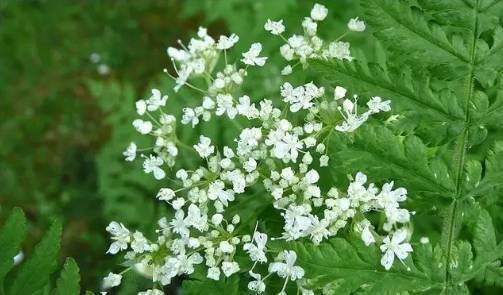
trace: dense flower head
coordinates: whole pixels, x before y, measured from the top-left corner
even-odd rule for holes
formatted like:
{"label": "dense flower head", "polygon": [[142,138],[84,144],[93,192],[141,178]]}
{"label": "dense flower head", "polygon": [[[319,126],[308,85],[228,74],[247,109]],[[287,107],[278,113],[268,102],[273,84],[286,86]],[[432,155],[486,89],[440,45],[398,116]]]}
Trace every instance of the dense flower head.
{"label": "dense flower head", "polygon": [[[176,75],[169,74],[175,81],[175,93],[183,87],[196,93],[197,104],[183,106],[180,119],[170,114],[168,96],[155,88],[147,99],[138,100],[136,107],[138,118],[133,121],[133,127],[142,135],[152,137],[153,146],[142,148],[132,141],[123,153],[127,162],[142,158],[144,171],[164,183],[155,197],[173,213],[160,219],[153,240],[138,231],[130,231],[122,224],[113,221],[107,228],[113,239],[108,254],[123,252],[127,263],[159,285],[169,285],[175,277],[194,273],[196,268],[203,268],[209,280],[219,280],[244,271],[250,275],[249,290],[260,293],[266,291],[266,277],[274,275],[284,280],[283,293],[289,283],[295,283],[302,294],[312,294],[304,281],[305,271],[297,262],[297,253],[292,250],[277,251],[267,244],[272,240],[305,240],[319,245],[352,223],[366,246],[382,241],[383,266],[389,270],[395,256],[402,260],[412,251],[406,242],[406,226],[410,219],[410,212],[401,206],[408,196],[405,188],[393,188],[393,182],[386,183],[380,188],[373,184],[367,184],[367,176],[360,172],[351,178],[346,191],[340,191],[334,186],[328,188],[320,183],[332,180],[321,169],[330,165],[329,144],[334,133],[352,133],[375,114],[391,111],[390,101],[374,96],[358,111],[358,95],[348,99],[348,90],[341,86],[330,89],[315,81],[296,82],[286,81],[266,98],[254,97],[243,90],[250,70],[258,70],[268,62],[262,43],[256,42],[234,62],[227,60],[227,53],[240,39],[234,34],[213,39],[203,27],[186,47],[180,42],[181,48],[169,47],[168,51]],[[283,36],[286,30],[282,20],[265,22],[264,28],[272,34],[280,36],[287,42],[279,48],[279,54],[292,64],[285,67],[280,74],[289,75],[300,63],[305,69],[312,59],[352,60],[349,43],[341,41],[326,42],[317,36],[320,24],[328,15],[328,8],[316,3],[309,15],[302,21],[303,35],[294,34],[287,38]],[[256,198],[251,192],[260,192],[263,199],[280,216],[283,230],[279,233],[268,233],[261,229],[259,220],[253,234],[242,222],[243,212],[233,210],[235,204],[247,198]],[[234,140],[225,143],[204,133],[206,129],[194,127],[216,119],[236,127]],[[180,128],[202,130],[195,142],[185,143],[176,135]],[[364,216],[372,211],[383,215],[385,221],[381,230]],[[197,159],[199,164],[191,167],[182,166],[179,154]],[[112,273],[104,279],[108,288],[120,285],[120,278]],[[236,258],[238,252],[245,252],[253,266],[247,268]],[[356,18],[348,24],[350,31],[360,31],[366,27]],[[163,294],[158,289],[150,289],[142,294]],[[224,65],[217,63],[222,55]]]}

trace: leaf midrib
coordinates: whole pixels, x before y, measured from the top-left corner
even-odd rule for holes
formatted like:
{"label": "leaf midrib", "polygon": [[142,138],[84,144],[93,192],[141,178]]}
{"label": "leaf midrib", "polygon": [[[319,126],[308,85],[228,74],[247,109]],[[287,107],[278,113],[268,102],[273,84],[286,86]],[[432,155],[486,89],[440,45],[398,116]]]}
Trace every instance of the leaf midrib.
{"label": "leaf midrib", "polygon": [[467,91],[465,106],[465,127],[463,133],[461,134],[460,147],[460,156],[457,164],[456,177],[456,196],[452,204],[452,211],[450,215],[449,224],[448,239],[446,253],[444,285],[446,289],[451,282],[451,278],[449,270],[449,262],[451,261],[452,249],[455,238],[454,235],[454,228],[460,225],[455,224],[457,211],[459,207],[458,202],[462,193],[462,187],[464,179],[464,169],[467,151],[467,145],[469,133],[469,126],[471,118],[471,114],[469,106],[470,103],[473,98],[474,91],[474,74],[476,50],[476,42],[478,35],[479,0],[477,0],[475,5],[473,8],[474,16],[472,44],[470,54],[470,70],[468,74]]}

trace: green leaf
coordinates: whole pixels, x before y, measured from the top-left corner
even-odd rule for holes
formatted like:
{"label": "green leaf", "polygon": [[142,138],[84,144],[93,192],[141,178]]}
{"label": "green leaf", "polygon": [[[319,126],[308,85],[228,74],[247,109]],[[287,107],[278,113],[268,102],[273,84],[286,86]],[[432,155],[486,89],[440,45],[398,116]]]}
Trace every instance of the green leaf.
{"label": "green leaf", "polygon": [[312,244],[295,242],[290,247],[298,254],[298,264],[305,269],[308,286],[317,289],[321,289],[328,285],[339,294],[352,294],[357,291],[364,291],[369,294],[381,294],[392,285],[394,292],[406,291],[417,292],[438,288],[439,283],[429,270],[434,267],[436,259],[432,256],[432,252],[423,251],[419,258],[421,259],[417,265],[409,258],[405,261],[405,265],[396,262],[388,272],[380,264],[381,254],[377,246],[373,245],[367,247],[360,241],[349,242],[341,238],[334,238],[318,246]]}
{"label": "green leaf", "polygon": [[369,25],[376,30],[377,37],[381,39],[387,44],[389,49],[403,53],[400,57],[424,63],[436,65],[440,64],[454,66],[462,66],[470,61],[468,46],[466,41],[449,35],[437,24],[427,22],[426,18],[420,10],[411,6],[410,1],[396,0],[371,0],[362,2]]}
{"label": "green leaf", "polygon": [[78,295],[80,292],[80,288],[79,284],[80,280],[79,270],[78,266],[75,261],[71,258],[67,258],[65,262],[64,266],[59,278],[58,277],[56,288],[53,293],[55,295]]}
{"label": "green leaf", "polygon": [[453,197],[455,186],[446,165],[440,157],[431,157],[431,152],[425,144],[417,137],[412,135],[404,136],[395,136],[391,130],[381,126],[373,126],[369,124],[357,130],[353,141],[347,142],[344,147],[340,145],[341,140],[334,139],[334,144],[338,144],[337,152],[332,155],[336,163],[340,164],[345,172],[354,174],[358,171],[364,171],[374,181],[392,179],[397,175],[401,175],[396,182],[416,194],[416,198],[427,198],[428,202],[432,200]]}
{"label": "green leaf", "polygon": [[213,280],[202,277],[198,279],[190,279],[184,280],[182,286],[184,294],[188,295],[211,294],[233,295],[244,294],[240,292],[239,281],[239,275],[234,275],[227,278],[223,277],[218,281]]}
{"label": "green leaf", "polygon": [[492,218],[486,210],[481,210],[480,214],[475,226],[474,233],[474,238],[473,243],[477,256],[484,256],[496,250],[497,244]]}
{"label": "green leaf", "polygon": [[23,242],[26,232],[26,220],[23,211],[19,208],[14,208],[12,212],[3,226],[0,231],[0,243],[1,247],[0,256],[0,286],[2,286],[5,277],[12,267],[14,263],[13,257],[20,252],[22,240]]}
{"label": "green leaf", "polygon": [[57,264],[58,254],[60,247],[60,242],[62,227],[59,222],[55,222],[44,236],[41,242],[36,247],[34,251],[30,257],[21,267],[15,278],[13,279],[12,284],[8,292],[9,295],[27,295],[32,293],[41,289],[49,283],[50,275],[56,270]]}

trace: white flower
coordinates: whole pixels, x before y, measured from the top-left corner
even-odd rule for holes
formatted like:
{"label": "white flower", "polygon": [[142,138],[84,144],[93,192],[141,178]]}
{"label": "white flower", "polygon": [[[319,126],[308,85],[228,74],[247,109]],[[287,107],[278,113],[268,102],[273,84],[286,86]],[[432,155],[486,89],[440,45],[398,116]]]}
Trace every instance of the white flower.
{"label": "white flower", "polygon": [[387,112],[391,110],[390,106],[391,102],[390,100],[384,101],[383,101],[381,97],[376,96],[371,98],[371,100],[367,102],[367,106],[368,106],[371,113]]}
{"label": "white flower", "polygon": [[430,241],[428,237],[421,237],[420,239],[420,243],[423,244],[428,244]]}
{"label": "white flower", "polygon": [[336,87],[334,91],[334,99],[337,100],[345,97],[347,90],[344,88],[340,86],[336,86]]}
{"label": "white flower", "polygon": [[317,23],[312,20],[311,18],[307,17],[306,17],[302,23],[302,26],[307,35],[311,36],[315,36],[317,31]]}
{"label": "white flower", "polygon": [[230,190],[223,190],[225,189],[225,185],[221,180],[217,180],[215,181],[209,185],[207,195],[210,200],[214,200],[218,199],[223,205],[228,206],[228,202],[230,201],[234,201],[234,193]]}
{"label": "white flower", "polygon": [[103,289],[107,289],[115,287],[120,285],[121,283],[122,275],[110,272],[104,279],[103,282]]}
{"label": "white flower", "polygon": [[113,221],[106,227],[106,231],[112,235],[111,239],[114,241],[111,245],[106,253],[115,254],[122,250],[126,250],[131,239],[129,230],[121,223]]}
{"label": "white flower", "polygon": [[256,171],[255,170],[257,166],[257,162],[253,158],[249,158],[246,162],[243,163],[243,168],[244,168],[246,172],[250,173],[254,171]]}
{"label": "white flower", "polygon": [[370,230],[370,225],[368,225],[364,227],[361,233],[361,237],[366,246],[368,246],[373,243],[375,243],[375,239]]}
{"label": "white flower", "polygon": [[238,263],[237,263],[234,261],[224,261],[222,264],[221,269],[222,267],[222,271],[226,277],[228,277],[235,273],[237,273],[239,270],[240,269]]}
{"label": "white flower", "polygon": [[284,67],[281,71],[281,75],[285,75],[284,76],[291,74],[293,69],[292,68],[290,65],[288,65]]}
{"label": "white flower", "polygon": [[255,65],[262,66],[266,63],[267,57],[259,57],[259,55],[262,49],[262,45],[259,43],[253,43],[250,48],[249,51],[242,54],[243,58],[240,60],[244,63],[248,65]]}
{"label": "white flower", "polygon": [[153,289],[144,291],[138,293],[137,295],[164,295],[164,292],[160,290],[156,289]]}
{"label": "white flower", "polygon": [[329,157],[327,155],[323,155],[319,157],[321,158],[319,160],[320,164],[320,167],[327,167],[328,165]]}
{"label": "white flower", "polygon": [[233,253],[235,249],[233,245],[232,245],[227,241],[221,241],[219,245],[219,250],[223,253],[229,253],[227,254]]}
{"label": "white flower", "polygon": [[200,122],[199,118],[199,114],[197,114],[195,109],[186,107],[188,108],[183,108],[183,113],[181,123],[183,124],[187,124],[191,123],[192,125],[192,127],[194,127]]}
{"label": "white flower", "polygon": [[209,267],[207,273],[207,277],[213,280],[219,281],[221,272],[220,269],[217,267]]}
{"label": "white flower", "polygon": [[216,115],[219,116],[224,115],[222,114],[227,113],[227,115],[230,119],[234,119],[234,118],[238,112],[236,108],[234,107],[233,103],[233,99],[232,95],[228,94],[218,94],[216,98],[217,104],[217,108],[215,112]]}
{"label": "white flower", "polygon": [[152,89],[151,92],[152,92],[152,96],[146,101],[147,106],[147,110],[151,112],[155,111],[160,107],[164,107],[168,98],[168,95],[162,96],[161,92],[157,89]]}
{"label": "white flower", "polygon": [[351,19],[350,20],[347,25],[349,30],[351,31],[360,32],[364,31],[366,27],[364,22],[358,19],[358,17]]}
{"label": "white flower", "polygon": [[135,119],[132,124],[137,131],[142,134],[147,134],[151,132],[153,127],[152,123],[150,121],[146,121],[139,119]]}
{"label": "white flower", "polygon": [[168,201],[172,200],[175,196],[175,192],[172,189],[168,188],[161,188],[158,193],[156,197],[158,199],[164,201]]}
{"label": "white flower", "polygon": [[269,272],[273,273],[277,273],[280,277],[284,278],[288,278],[293,281],[302,278],[304,275],[304,269],[299,266],[296,266],[295,264],[297,257],[296,253],[294,251],[284,250],[278,255],[278,259],[285,262],[274,262],[269,265]]}
{"label": "white flower", "polygon": [[304,177],[305,182],[309,184],[313,184],[319,181],[319,175],[317,171],[313,169],[306,173],[306,175]]}
{"label": "white flower", "polygon": [[124,159],[127,161],[133,161],[136,157],[137,146],[136,145],[134,142],[131,142],[128,146],[126,150],[123,153],[123,154],[126,158]]}
{"label": "white flower", "polygon": [[269,18],[264,26],[265,30],[270,32],[271,34],[275,35],[279,35],[285,31],[285,26],[283,25],[283,21],[282,19],[277,21],[271,21]]}
{"label": "white flower", "polygon": [[407,237],[407,230],[403,229],[400,229],[393,233],[391,239],[388,235],[384,238],[383,243],[380,247],[381,251],[384,253],[381,260],[381,264],[386,270],[390,269],[393,263],[395,255],[399,259],[403,261],[408,255],[408,253],[412,252],[413,250],[410,244],[406,242],[404,242]]}
{"label": "white flower", "polygon": [[210,156],[210,155],[214,153],[214,146],[211,145],[211,139],[202,135],[200,136],[200,140],[198,144],[193,146],[194,148],[202,158],[206,158]]}
{"label": "white flower", "polygon": [[141,232],[136,231],[133,235],[133,239],[131,243],[131,249],[136,253],[140,254],[145,252],[146,251],[150,251],[151,249],[147,239],[145,238]]}
{"label": "white flower", "polygon": [[151,155],[149,157],[144,160],[143,166],[145,173],[150,174],[148,173],[153,173],[154,177],[158,180],[162,179],[165,177],[165,173],[160,167],[164,162],[162,158]]}
{"label": "white flower", "polygon": [[358,115],[357,110],[356,104],[347,99],[343,101],[343,107],[344,113],[341,112],[345,120],[341,125],[336,125],[335,129],[341,132],[351,132],[359,128],[369,117],[369,113],[363,113],[362,115]]}
{"label": "white flower", "polygon": [[248,283],[248,289],[250,289],[250,290],[258,293],[262,293],[265,291],[266,287],[265,283],[262,280],[258,279],[259,280],[255,280]]}
{"label": "white flower", "polygon": [[341,60],[345,60],[352,61],[353,57],[351,56],[350,49],[350,44],[347,42],[338,41],[334,42],[330,42],[328,49],[324,52],[324,56],[328,58],[335,58]]}
{"label": "white flower", "polygon": [[135,104],[137,113],[141,116],[142,115],[146,112],[147,106],[146,102],[143,100],[138,100]]}
{"label": "white flower", "polygon": [[325,19],[328,13],[328,9],[324,6],[316,3],[312,9],[310,15],[313,20],[317,21],[321,21]]}
{"label": "white flower", "polygon": [[220,36],[219,40],[217,44],[217,48],[221,50],[226,50],[232,47],[239,41],[239,37],[235,34],[231,34],[229,37],[225,36]]}
{"label": "white flower", "polygon": [[259,116],[259,112],[257,108],[256,109],[255,104],[250,104],[250,100],[249,96],[245,95],[239,98],[239,103],[236,107],[237,110],[239,114],[244,116],[248,118],[249,119],[257,118]]}
{"label": "white flower", "polygon": [[250,257],[251,260],[255,262],[256,261],[263,263],[267,262],[266,251],[266,245],[268,237],[266,233],[255,232],[253,236],[253,240],[249,243],[245,243],[243,247],[243,249],[247,252]]}

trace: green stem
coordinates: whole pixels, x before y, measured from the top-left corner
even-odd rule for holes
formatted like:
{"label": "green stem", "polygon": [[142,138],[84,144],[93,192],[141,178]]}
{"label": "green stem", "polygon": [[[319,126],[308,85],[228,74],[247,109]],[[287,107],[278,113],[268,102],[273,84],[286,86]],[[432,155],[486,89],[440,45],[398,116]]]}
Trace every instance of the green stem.
{"label": "green stem", "polygon": [[451,205],[451,211],[448,217],[448,234],[446,248],[445,275],[444,288],[446,288],[453,283],[449,270],[449,266],[451,261],[452,248],[456,238],[455,236],[456,230],[454,229],[461,227],[461,221],[457,217],[459,206],[459,199],[462,193],[462,188],[464,180],[464,168],[466,159],[469,134],[469,127],[471,119],[470,108],[470,103],[473,97],[474,91],[474,68],[476,52],[476,42],[478,35],[478,12],[479,0],[477,0],[474,10],[473,36],[470,55],[470,69],[469,71],[466,91],[465,112],[465,127],[459,142],[459,157],[456,169],[456,192],[455,197]]}

